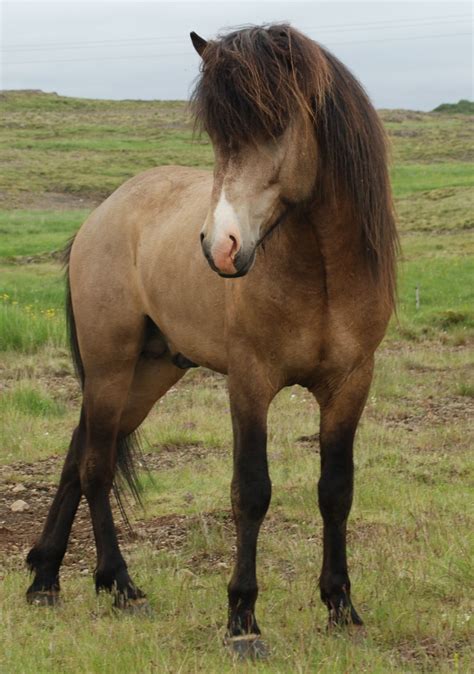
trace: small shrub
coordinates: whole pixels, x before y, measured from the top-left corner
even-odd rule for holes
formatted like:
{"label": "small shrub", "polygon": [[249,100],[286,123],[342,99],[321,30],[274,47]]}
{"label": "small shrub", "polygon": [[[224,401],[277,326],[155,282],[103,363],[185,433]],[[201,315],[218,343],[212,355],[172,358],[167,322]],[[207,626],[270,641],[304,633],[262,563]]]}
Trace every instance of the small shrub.
{"label": "small shrub", "polygon": [[474,396],[474,384],[466,382],[460,382],[458,385],[456,393],[459,395],[473,398]]}
{"label": "small shrub", "polygon": [[466,99],[462,99],[455,103],[445,103],[441,104],[434,109],[433,112],[449,113],[458,114],[474,114],[474,102]]}
{"label": "small shrub", "polygon": [[470,317],[469,317],[468,313],[459,311],[449,310],[437,313],[434,317],[434,320],[438,326],[444,329],[449,328],[453,326],[458,326],[468,322]]}

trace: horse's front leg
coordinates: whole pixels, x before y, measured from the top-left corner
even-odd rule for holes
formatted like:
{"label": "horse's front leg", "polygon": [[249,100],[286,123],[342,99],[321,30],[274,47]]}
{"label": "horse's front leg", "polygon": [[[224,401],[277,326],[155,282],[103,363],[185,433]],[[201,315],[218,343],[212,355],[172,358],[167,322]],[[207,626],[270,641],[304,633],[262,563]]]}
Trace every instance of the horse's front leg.
{"label": "horse's front leg", "polygon": [[323,520],[323,561],[320,583],[321,598],[329,610],[329,626],[353,624],[358,625],[363,624],[352,604],[350,591],[351,587],[348,572],[346,549],[346,526],[352,503],[353,493],[353,443],[356,430],[367,396],[372,378],[373,364],[372,359],[352,373],[343,385],[329,395],[321,395],[321,391],[314,391],[321,406],[320,441],[321,463],[321,472],[318,488],[319,505]]}
{"label": "horse's front leg", "polygon": [[271,483],[268,470],[266,446],[267,437],[266,424],[268,407],[275,393],[264,378],[259,376],[258,369],[250,367],[243,372],[230,372],[229,377],[229,388],[234,438],[233,473],[231,488],[232,509],[236,528],[237,550],[234,570],[228,586],[228,599],[229,603],[227,633],[227,640],[232,649],[240,656],[258,657],[265,654],[265,647],[258,637],[260,632],[255,615],[255,605],[258,593],[256,566],[257,538],[271,499]]}

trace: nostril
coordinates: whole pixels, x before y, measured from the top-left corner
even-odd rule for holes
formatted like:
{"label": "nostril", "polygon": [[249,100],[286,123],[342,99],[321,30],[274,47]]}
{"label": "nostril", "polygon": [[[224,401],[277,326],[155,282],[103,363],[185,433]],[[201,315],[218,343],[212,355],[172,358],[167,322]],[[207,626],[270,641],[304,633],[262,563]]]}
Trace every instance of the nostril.
{"label": "nostril", "polygon": [[201,232],[200,235],[200,240],[201,244],[203,243],[205,236],[203,232]]}
{"label": "nostril", "polygon": [[232,246],[229,255],[232,260],[234,259],[238,251],[238,245],[236,237],[232,235],[229,235],[229,237],[232,242]]}

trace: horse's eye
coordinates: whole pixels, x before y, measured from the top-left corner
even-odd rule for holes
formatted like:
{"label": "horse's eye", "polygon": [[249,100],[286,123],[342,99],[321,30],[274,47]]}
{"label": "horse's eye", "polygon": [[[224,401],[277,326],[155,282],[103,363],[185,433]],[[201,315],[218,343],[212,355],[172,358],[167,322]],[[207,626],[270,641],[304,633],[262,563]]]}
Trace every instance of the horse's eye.
{"label": "horse's eye", "polygon": [[278,175],[274,175],[273,177],[269,179],[264,188],[265,189],[267,189],[271,187],[279,182],[279,177]]}

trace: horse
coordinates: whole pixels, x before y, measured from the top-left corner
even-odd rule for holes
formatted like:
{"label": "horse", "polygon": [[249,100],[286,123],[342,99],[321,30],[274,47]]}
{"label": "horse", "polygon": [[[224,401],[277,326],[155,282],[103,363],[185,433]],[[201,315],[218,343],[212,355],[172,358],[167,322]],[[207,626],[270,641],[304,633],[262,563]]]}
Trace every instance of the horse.
{"label": "horse", "polygon": [[272,497],[267,456],[267,412],[274,397],[282,388],[298,384],[312,392],[320,408],[320,476],[317,489],[323,524],[323,559],[319,583],[321,599],[328,609],[329,625],[362,625],[352,601],[346,551],[346,530],[353,497],[353,444],[373,375],[374,357],[395,307],[397,235],[387,164],[387,140],[377,113],[359,82],[332,53],[286,23],[242,28],[208,41],[191,32],[192,43],[201,58],[199,75],[190,102],[198,129],[208,134],[215,153],[214,172],[176,166],[153,168],[125,182],[88,217],[67,249],[67,312],[72,353],[82,387],[82,405],[58,485],[42,534],[26,558],[34,578],[26,594],[29,603],[56,604],[60,595],[59,571],[80,497],[88,501],[97,551],[94,587],[112,592],[118,607],[131,608],[146,604],[146,596],[133,581],[119,547],[110,502],[117,475],[124,476],[134,493],[138,491],[133,436],[156,402],[195,365],[227,375],[234,443],[231,500],[236,532],[236,560],[228,588],[227,640],[238,653],[247,644],[260,653],[262,642],[255,612],[258,589],[256,573],[257,538]]}

